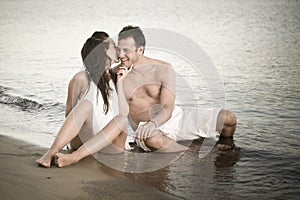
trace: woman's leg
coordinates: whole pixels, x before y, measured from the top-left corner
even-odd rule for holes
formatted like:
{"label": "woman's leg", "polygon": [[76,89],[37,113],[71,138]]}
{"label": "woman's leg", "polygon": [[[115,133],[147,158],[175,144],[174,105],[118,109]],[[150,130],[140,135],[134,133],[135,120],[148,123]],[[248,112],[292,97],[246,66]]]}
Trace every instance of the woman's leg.
{"label": "woman's leg", "polygon": [[87,118],[79,132],[70,142],[69,145],[70,143],[71,150],[75,151],[76,150],[85,142],[87,141],[94,136],[93,123],[93,112],[89,112],[91,113],[87,116]]}
{"label": "woman's leg", "polygon": [[76,150],[83,144],[79,136],[79,133],[76,137],[75,135],[75,139],[74,137],[70,142],[71,151],[72,150]]}
{"label": "woman's leg", "polygon": [[127,133],[126,135],[127,125],[126,127],[127,121],[128,120],[117,116],[106,125],[99,133],[82,145],[79,149],[75,151],[71,154],[66,154],[58,153],[56,154],[58,167],[62,167],[76,163],[85,157],[95,153],[110,145],[114,142],[116,147],[123,148],[117,152],[124,151],[124,147],[126,139]]}
{"label": "woman's leg", "polygon": [[103,153],[112,154],[118,154],[124,152],[126,139],[127,138],[127,134],[125,132],[121,132],[119,136],[113,140],[112,144],[110,145],[109,145],[101,150],[99,150]]}
{"label": "woman's leg", "polygon": [[41,158],[36,160],[37,163],[42,166],[46,167],[50,167],[52,159],[55,155],[58,152],[74,138],[79,132],[84,124],[87,120],[92,114],[92,106],[90,102],[85,100],[84,100],[77,105],[68,116],[65,121],[63,125],[59,131],[51,147]]}

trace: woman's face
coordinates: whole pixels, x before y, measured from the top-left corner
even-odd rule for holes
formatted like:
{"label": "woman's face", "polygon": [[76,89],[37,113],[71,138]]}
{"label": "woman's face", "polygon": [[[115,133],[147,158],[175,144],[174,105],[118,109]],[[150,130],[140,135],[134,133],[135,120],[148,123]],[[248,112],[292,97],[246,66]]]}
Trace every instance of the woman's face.
{"label": "woman's face", "polygon": [[106,71],[107,69],[108,71],[113,63],[117,63],[118,61],[118,60],[115,44],[111,38],[108,38],[109,46],[106,52],[107,57],[108,55],[109,60],[106,67]]}

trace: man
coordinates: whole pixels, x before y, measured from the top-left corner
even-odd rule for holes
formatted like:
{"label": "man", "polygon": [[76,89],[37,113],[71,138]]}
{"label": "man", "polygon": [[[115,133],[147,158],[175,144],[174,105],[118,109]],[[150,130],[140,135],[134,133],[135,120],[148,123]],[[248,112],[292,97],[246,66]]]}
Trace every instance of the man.
{"label": "man", "polygon": [[[144,56],[145,44],[145,38],[140,28],[131,26],[126,26],[120,31],[118,41],[118,52],[121,65],[115,69],[120,78],[118,86],[123,92],[124,98],[119,107],[125,111],[122,113],[128,113],[129,122],[136,134],[136,141],[140,147],[147,151],[154,150],[165,152],[183,151],[187,148],[179,144],[175,141],[195,139],[201,137],[211,137],[215,136],[215,131],[220,132],[222,137],[232,137],[236,128],[236,116],[230,111],[222,109],[207,109],[200,111],[186,111],[174,106],[176,96],[175,87],[175,72],[172,66],[168,63]],[[210,126],[214,126],[212,130]]]}

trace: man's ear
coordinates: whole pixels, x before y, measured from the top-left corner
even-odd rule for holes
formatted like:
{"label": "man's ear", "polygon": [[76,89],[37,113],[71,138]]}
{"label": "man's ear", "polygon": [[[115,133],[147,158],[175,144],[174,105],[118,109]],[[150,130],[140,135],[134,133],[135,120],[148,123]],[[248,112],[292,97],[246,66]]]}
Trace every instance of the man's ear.
{"label": "man's ear", "polygon": [[140,46],[137,50],[137,53],[142,55],[143,53],[144,55],[144,46]]}

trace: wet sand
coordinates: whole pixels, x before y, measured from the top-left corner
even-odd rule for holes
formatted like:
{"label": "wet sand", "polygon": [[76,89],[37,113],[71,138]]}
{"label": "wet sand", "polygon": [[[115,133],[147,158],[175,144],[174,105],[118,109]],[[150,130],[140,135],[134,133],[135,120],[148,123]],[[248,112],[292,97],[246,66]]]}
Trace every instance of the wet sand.
{"label": "wet sand", "polygon": [[0,150],[1,162],[0,167],[1,171],[0,184],[0,191],[1,199],[144,199],[177,199],[172,196],[160,191],[155,188],[138,183],[131,182],[123,177],[121,173],[111,169],[100,163],[91,156],[86,158],[74,165],[63,168],[57,168],[55,165],[50,168],[43,168],[38,166],[35,162],[47,149],[5,136],[0,135]]}

